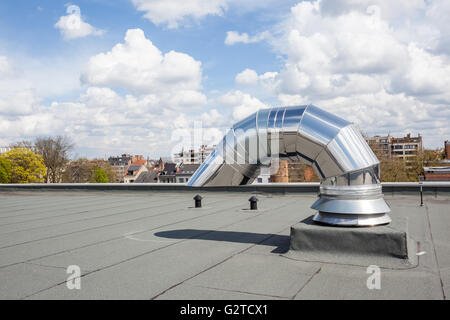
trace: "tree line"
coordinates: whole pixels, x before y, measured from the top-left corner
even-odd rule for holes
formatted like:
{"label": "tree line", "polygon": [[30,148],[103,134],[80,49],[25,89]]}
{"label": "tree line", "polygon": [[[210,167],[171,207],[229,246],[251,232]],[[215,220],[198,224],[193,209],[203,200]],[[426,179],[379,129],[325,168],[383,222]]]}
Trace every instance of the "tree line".
{"label": "tree line", "polygon": [[62,136],[54,137],[39,137],[32,141],[23,141],[12,144],[10,151],[3,153],[0,157],[0,183],[102,183],[115,182],[115,174],[108,162],[100,159],[89,160],[84,158],[80,158],[76,160],[70,160],[70,154],[75,146],[69,138]]}
{"label": "tree line", "polygon": [[380,153],[376,150],[373,150],[380,162],[381,182],[418,182],[420,176],[424,176],[424,167],[439,166],[441,161],[444,159],[444,155],[442,151],[436,150],[426,150],[417,150],[415,156],[409,157],[407,161],[401,158],[393,156],[389,157]]}
{"label": "tree line", "polygon": [[[9,146],[13,149],[0,156],[0,183],[101,183],[116,182],[116,177],[114,171],[107,161],[100,159],[90,160],[82,157],[76,160],[70,160],[69,156],[75,146],[69,138],[61,136],[56,137],[40,137],[32,141],[22,141]],[[424,175],[424,166],[438,166],[444,157],[443,152],[436,150],[418,150],[414,157],[409,158],[407,162],[400,158],[387,156],[383,154],[373,146],[371,146],[374,152],[380,161],[381,177],[382,182],[397,182],[418,181],[419,177]],[[299,163],[295,168],[297,181],[319,181],[318,177],[305,165]],[[314,175],[311,177],[305,177],[308,172]]]}

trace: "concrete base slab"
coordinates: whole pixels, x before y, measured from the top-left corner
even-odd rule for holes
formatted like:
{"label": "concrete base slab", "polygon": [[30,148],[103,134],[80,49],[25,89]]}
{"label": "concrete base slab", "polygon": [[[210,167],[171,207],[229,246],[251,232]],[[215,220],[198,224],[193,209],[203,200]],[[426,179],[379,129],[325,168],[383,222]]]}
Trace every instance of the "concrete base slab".
{"label": "concrete base slab", "polygon": [[290,251],[284,256],[298,260],[367,266],[372,264],[388,268],[411,268],[417,265],[416,248],[416,244],[408,235],[408,224],[406,219],[398,218],[393,219],[392,223],[388,225],[364,228],[354,228],[320,225],[316,223],[310,217],[291,227],[290,240]]}

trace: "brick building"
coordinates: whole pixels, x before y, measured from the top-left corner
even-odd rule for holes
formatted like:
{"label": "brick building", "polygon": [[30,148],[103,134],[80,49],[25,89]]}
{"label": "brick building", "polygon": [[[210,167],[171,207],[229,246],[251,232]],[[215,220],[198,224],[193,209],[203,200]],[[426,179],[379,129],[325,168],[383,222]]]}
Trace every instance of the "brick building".
{"label": "brick building", "polygon": [[[289,162],[286,160],[280,160],[278,164],[278,171],[274,174],[270,175],[270,182],[275,183],[305,182],[315,182],[319,180],[312,167],[307,165],[300,162]],[[259,177],[257,180],[259,181]]]}
{"label": "brick building", "polygon": [[429,167],[424,167],[424,180],[429,181],[450,181],[450,142],[445,140],[444,145],[444,154],[445,158],[444,160],[440,162],[441,166]]}
{"label": "brick building", "polygon": [[275,174],[271,175],[270,180],[273,183],[288,183],[289,181],[289,164],[287,160],[280,160],[278,163],[278,170]]}
{"label": "brick building", "polygon": [[424,167],[424,175],[425,181],[450,181],[450,167],[448,166],[444,166],[442,167]]}

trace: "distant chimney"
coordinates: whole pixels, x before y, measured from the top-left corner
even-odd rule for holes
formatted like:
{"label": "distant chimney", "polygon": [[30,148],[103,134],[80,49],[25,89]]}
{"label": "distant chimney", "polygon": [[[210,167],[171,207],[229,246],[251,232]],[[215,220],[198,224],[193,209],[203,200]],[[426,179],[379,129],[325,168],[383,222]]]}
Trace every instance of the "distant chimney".
{"label": "distant chimney", "polygon": [[445,141],[445,158],[446,160],[450,160],[450,141]]}

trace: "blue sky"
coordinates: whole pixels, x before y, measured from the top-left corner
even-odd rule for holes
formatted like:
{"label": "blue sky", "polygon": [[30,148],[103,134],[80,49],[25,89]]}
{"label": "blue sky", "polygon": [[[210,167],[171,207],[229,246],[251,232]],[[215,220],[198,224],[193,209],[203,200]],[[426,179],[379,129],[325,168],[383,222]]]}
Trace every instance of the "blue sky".
{"label": "blue sky", "polygon": [[[179,136],[190,133],[195,121],[203,121],[205,143],[214,143],[233,122],[263,107],[312,103],[357,123],[366,134],[423,134],[426,147],[435,148],[442,147],[444,139],[449,139],[450,33],[447,23],[450,13],[449,1],[399,0],[394,3],[382,0],[323,0],[319,1],[231,0],[120,0],[116,1],[96,0],[71,2],[51,0],[2,0],[0,4],[0,146],[38,136],[63,134],[72,138],[76,144],[75,156],[101,157],[128,152],[152,156],[169,155],[182,145]],[[68,27],[67,21],[75,16],[66,11],[71,4],[79,7],[81,25],[75,30]]]}
{"label": "blue sky", "polygon": [[[246,68],[251,68],[261,73],[270,70],[279,70],[283,63],[267,43],[256,43],[250,46],[243,45],[227,46],[224,42],[227,31],[234,30],[250,33],[264,32],[266,25],[272,25],[277,22],[281,15],[286,13],[295,1],[283,1],[274,8],[262,8],[256,11],[244,10],[231,10],[224,16],[206,16],[198,21],[191,21],[187,26],[174,29],[156,25],[143,17],[142,13],[137,11],[130,0],[105,1],[99,0],[89,0],[73,2],[50,0],[45,1],[33,0],[19,0],[0,2],[0,38],[2,42],[2,50],[14,55],[17,53],[40,60],[65,59],[69,61],[79,56],[87,58],[97,53],[106,51],[122,40],[126,31],[130,29],[140,28],[163,53],[172,50],[186,53],[201,61],[208,79],[203,83],[205,90],[233,89],[235,75]],[[66,42],[54,25],[65,12],[69,4],[74,4],[80,7],[82,17],[97,28],[107,30],[102,37],[87,37]],[[57,97],[48,96],[50,100]]]}

